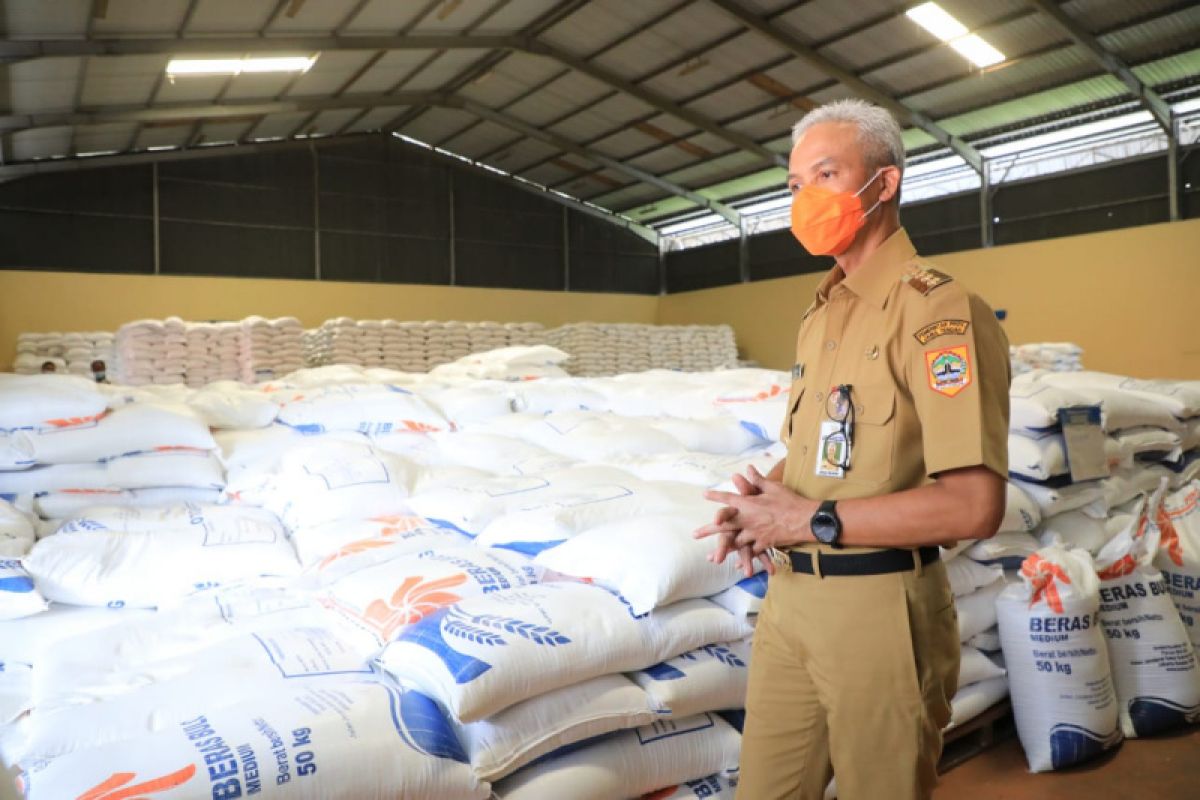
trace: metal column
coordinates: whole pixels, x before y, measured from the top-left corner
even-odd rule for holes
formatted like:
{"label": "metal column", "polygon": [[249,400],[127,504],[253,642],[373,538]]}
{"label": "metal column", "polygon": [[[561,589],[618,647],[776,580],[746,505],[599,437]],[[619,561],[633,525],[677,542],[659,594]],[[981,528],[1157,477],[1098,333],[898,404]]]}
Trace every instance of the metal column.
{"label": "metal column", "polygon": [[750,282],[750,270],[748,248],[748,239],[746,231],[746,224],[744,218],[740,218],[738,224],[739,233],[738,246],[738,259],[740,282],[745,283]]}
{"label": "metal column", "polygon": [[991,163],[988,159],[983,159],[980,175],[980,222],[981,246],[985,248],[993,246],[994,242],[993,214],[992,207]]}
{"label": "metal column", "polygon": [[449,210],[448,231],[449,279],[449,285],[456,285],[456,221],[454,168],[447,168],[448,182],[448,206]]}
{"label": "metal column", "polygon": [[1168,208],[1170,221],[1178,221],[1181,217],[1180,164],[1179,143],[1179,120],[1173,117],[1168,132],[1168,149],[1167,153],[1168,165]]}
{"label": "metal column", "polygon": [[563,291],[570,291],[570,246],[569,223],[569,212],[565,205],[562,209],[562,255],[563,277]]}
{"label": "metal column", "polygon": [[310,141],[309,148],[312,162],[313,178],[313,237],[314,259],[314,276],[316,280],[320,281],[322,277],[321,266],[320,211],[320,180],[319,159],[314,145]]}
{"label": "metal column", "polygon": [[153,271],[156,275],[161,273],[161,251],[160,218],[159,169],[159,163],[155,161],[152,165],[152,220],[153,242]]}

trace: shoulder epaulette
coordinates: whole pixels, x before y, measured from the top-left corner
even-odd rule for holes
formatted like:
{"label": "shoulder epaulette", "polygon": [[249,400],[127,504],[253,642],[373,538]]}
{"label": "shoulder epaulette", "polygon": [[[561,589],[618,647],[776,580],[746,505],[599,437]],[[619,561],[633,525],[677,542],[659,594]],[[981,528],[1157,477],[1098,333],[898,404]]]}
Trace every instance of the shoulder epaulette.
{"label": "shoulder epaulette", "polygon": [[953,280],[951,276],[929,267],[915,266],[906,271],[901,280],[908,285],[923,295],[927,295],[938,287]]}

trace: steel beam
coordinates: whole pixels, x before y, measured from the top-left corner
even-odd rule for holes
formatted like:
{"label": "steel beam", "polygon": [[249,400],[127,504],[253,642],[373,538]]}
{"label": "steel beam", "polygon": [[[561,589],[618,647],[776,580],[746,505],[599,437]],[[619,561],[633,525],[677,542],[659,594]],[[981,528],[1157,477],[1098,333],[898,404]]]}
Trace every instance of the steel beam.
{"label": "steel beam", "polygon": [[539,129],[515,118],[464,98],[447,98],[443,105],[460,108],[475,116],[491,121],[527,136],[545,142],[565,151],[570,152],[678,196],[682,197],[723,217],[735,226],[740,225],[741,215],[732,208],[644,170],[604,155],[597,151],[584,147],[551,132]]}
{"label": "steel beam", "polygon": [[1141,81],[1124,61],[1105,47],[1095,35],[1085,29],[1053,0],[1028,0],[1029,4],[1050,18],[1073,40],[1083,48],[1112,75],[1121,81],[1129,91],[1150,113],[1168,135],[1173,137],[1172,111],[1168,103],[1156,92]]}
{"label": "steel beam", "polygon": [[951,134],[923,113],[909,106],[845,69],[792,36],[778,29],[734,0],[709,0],[715,5],[740,22],[786,50],[810,66],[823,72],[849,88],[860,97],[887,109],[905,122],[923,130],[944,146],[948,147],[962,158],[977,172],[982,170],[982,159],[977,150],[958,137]]}

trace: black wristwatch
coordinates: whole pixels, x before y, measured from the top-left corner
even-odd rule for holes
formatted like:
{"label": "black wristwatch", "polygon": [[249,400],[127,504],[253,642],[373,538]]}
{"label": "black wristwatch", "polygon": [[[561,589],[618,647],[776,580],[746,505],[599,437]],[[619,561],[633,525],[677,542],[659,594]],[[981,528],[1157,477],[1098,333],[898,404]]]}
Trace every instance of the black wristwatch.
{"label": "black wristwatch", "polygon": [[839,543],[842,532],[842,523],[836,512],[836,501],[828,500],[821,503],[810,522],[810,528],[815,538],[819,542],[836,548],[841,547]]}

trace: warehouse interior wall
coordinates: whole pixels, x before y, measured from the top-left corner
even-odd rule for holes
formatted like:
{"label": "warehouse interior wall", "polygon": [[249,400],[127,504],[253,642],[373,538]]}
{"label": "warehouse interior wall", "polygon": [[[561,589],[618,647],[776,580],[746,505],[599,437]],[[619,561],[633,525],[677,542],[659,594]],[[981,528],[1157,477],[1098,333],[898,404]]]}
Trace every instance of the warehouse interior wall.
{"label": "warehouse interior wall", "polygon": [[[796,328],[822,274],[814,273],[661,296],[275,279],[126,275],[0,270],[0,363],[11,363],[18,332],[112,330],[132,319],[175,315],[192,320],[238,319],[248,315],[297,316],[307,328],[333,317],[460,320],[535,321],[550,326],[576,321],[732,325],[743,357],[782,370],[792,365]],[[1012,343],[1073,340],[1085,349],[1084,362],[1088,368],[1134,376],[1200,379],[1200,340],[1194,331],[1198,303],[1197,275],[1200,270],[1200,219],[942,254],[931,260],[1008,315],[1004,324]]]}
{"label": "warehouse interior wall", "polygon": [[[1194,330],[1200,298],[1200,219],[942,254],[931,259],[933,264],[961,281],[995,308],[1008,312],[1004,325],[1011,343],[1071,341],[1084,347],[1083,364],[1090,369],[1148,378],[1200,379],[1200,339]],[[794,360],[795,332],[823,274],[816,273],[666,295],[660,299],[658,318],[660,324],[728,323],[734,327],[742,356],[772,368],[789,369]],[[797,244],[796,258],[806,257]]]}
{"label": "warehouse interior wall", "polygon": [[655,323],[658,297],[604,293],[520,290],[324,281],[175,276],[152,276],[0,270],[0,362],[6,370],[14,355],[17,335],[21,332],[116,330],[120,325],[136,319],[175,316],[194,321],[235,320],[256,314],[268,317],[297,316],[305,327],[316,327],[327,319],[340,316],[371,319],[539,322],[549,327],[577,321]]}

